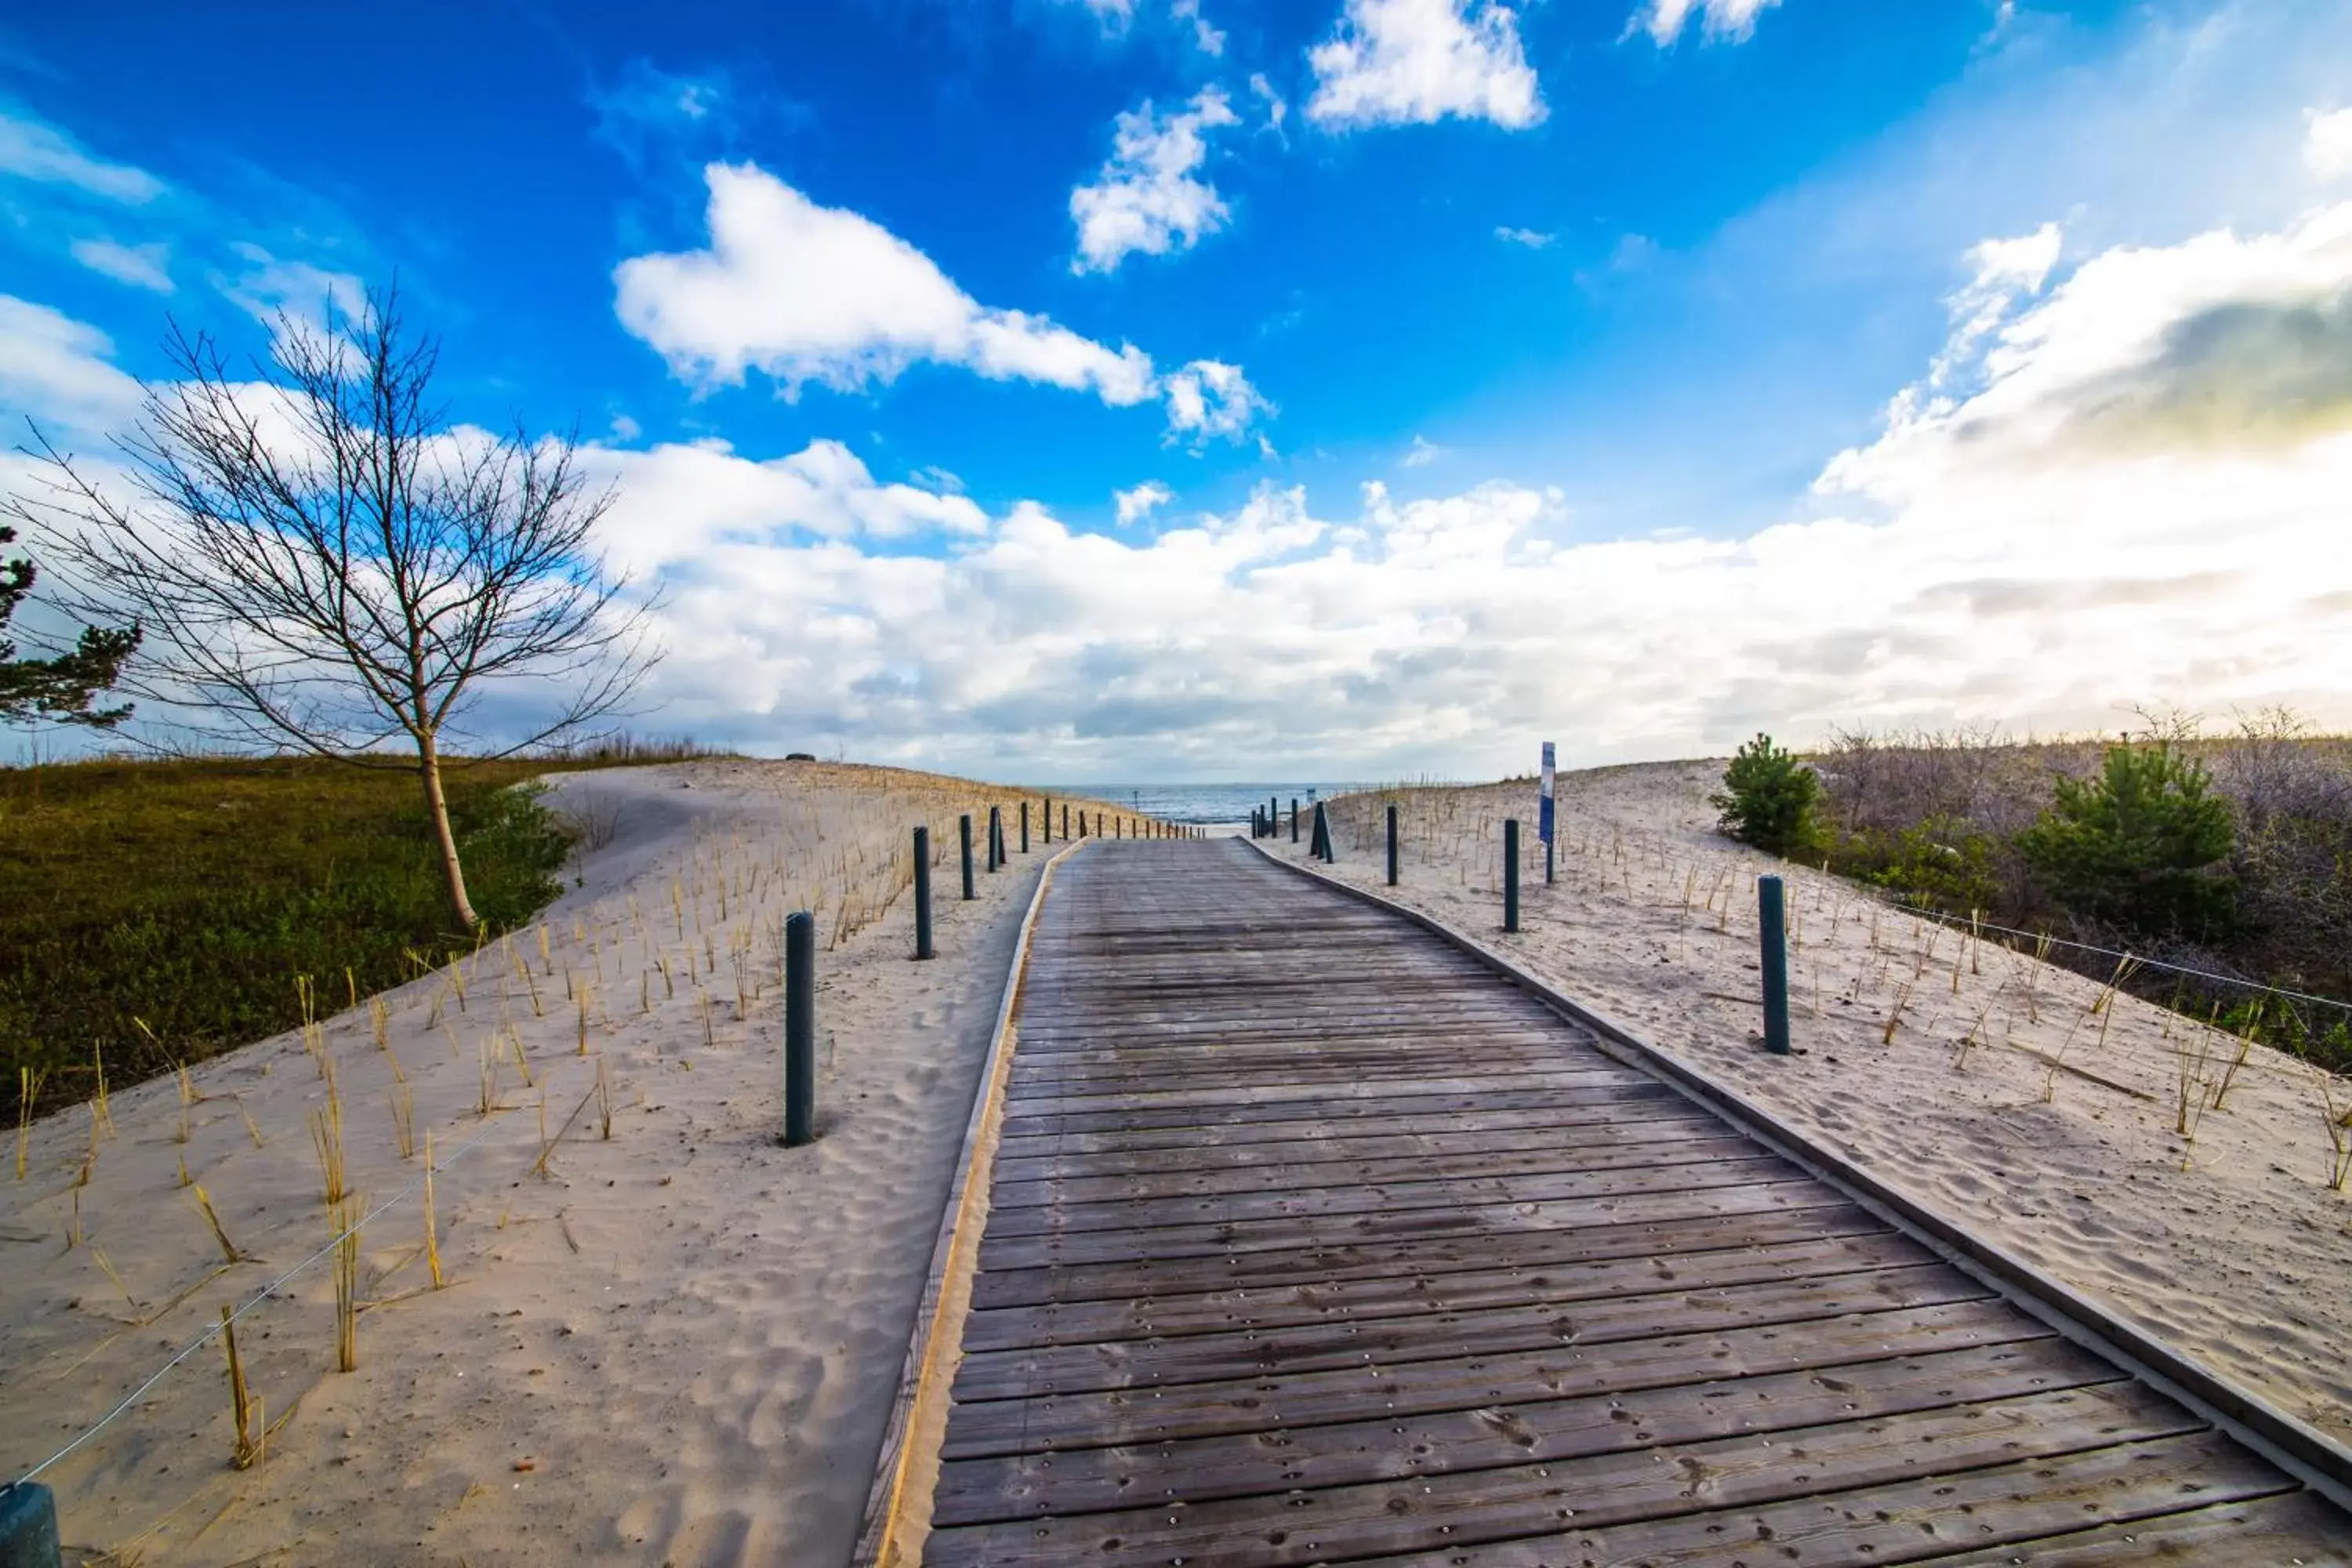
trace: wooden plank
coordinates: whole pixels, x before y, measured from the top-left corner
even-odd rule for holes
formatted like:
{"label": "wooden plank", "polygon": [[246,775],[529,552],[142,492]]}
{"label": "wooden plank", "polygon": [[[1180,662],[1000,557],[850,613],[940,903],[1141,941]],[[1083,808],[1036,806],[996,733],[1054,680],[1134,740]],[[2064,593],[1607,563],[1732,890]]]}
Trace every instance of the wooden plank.
{"label": "wooden plank", "polygon": [[[1422,1088],[1335,1103],[1328,1097],[1301,1097],[1292,1100],[1221,1108],[1215,1120],[1217,1138],[1239,1141],[1255,1135],[1296,1137],[1289,1125],[1300,1121],[1377,1122],[1423,1116],[1561,1108],[1604,1108],[1614,1104],[1688,1105],[1688,1100],[1650,1079],[1620,1083],[1584,1082],[1432,1093]],[[1191,1107],[1163,1106],[1124,1110],[1100,1108],[1061,1115],[1034,1110],[1006,1127],[1006,1137],[1093,1135],[1171,1131],[1198,1141],[1202,1119]],[[1262,1134],[1257,1131],[1260,1123],[1274,1124]]]}
{"label": "wooden plank", "polygon": [[1712,1289],[1613,1297],[1571,1304],[1547,1300],[1458,1311],[1324,1321],[1131,1341],[1024,1345],[1018,1349],[968,1351],[953,1390],[959,1402],[1032,1398],[1055,1394],[1216,1381],[1269,1373],[1301,1373],[1370,1365],[1391,1368],[1410,1362],[1685,1335],[1703,1328],[1797,1322],[1853,1313],[1986,1300],[1988,1288],[1937,1261],[1825,1277],[1758,1281]]}
{"label": "wooden plank", "polygon": [[[1375,1185],[1297,1185],[1285,1191],[1065,1203],[1051,1208],[1012,1208],[991,1215],[990,1231],[1007,1239],[1031,1236],[1070,1236],[1100,1231],[1139,1231],[1213,1225],[1228,1227],[1275,1220],[1304,1221],[1376,1214],[1385,1221],[1408,1221],[1420,1211],[1451,1211],[1471,1204],[1515,1205],[1591,1199],[1623,1194],[1689,1192],[1801,1179],[1795,1166],[1748,1143],[1733,1141],[1734,1155],[1711,1148],[1689,1163],[1672,1161],[1666,1152],[1681,1145],[1640,1145],[1622,1156],[1639,1163],[1589,1170],[1391,1181]],[[1150,1237],[1138,1237],[1129,1245],[1150,1248]]]}
{"label": "wooden plank", "polygon": [[1022,1145],[1024,1152],[1000,1159],[999,1169],[1018,1181],[1075,1174],[1151,1173],[1174,1169],[1227,1168],[1334,1159],[1370,1158],[1450,1148],[1471,1137],[1488,1148],[1534,1147],[1580,1135],[1580,1130],[1604,1128],[1631,1134],[1640,1127],[1717,1128],[1721,1123],[1677,1100],[1622,1100],[1612,1105],[1302,1122],[1221,1129],[1216,1141],[1203,1141],[1195,1128],[1126,1133],[1035,1134],[1051,1142]]}
{"label": "wooden plank", "polygon": [[1884,1233],[1885,1222],[1828,1194],[1807,1188],[1818,1206],[1614,1225],[1393,1238],[1359,1243],[1237,1251],[1211,1257],[1123,1258],[1103,1263],[990,1271],[977,1277],[974,1305],[990,1308],[1042,1303],[1160,1298],[1223,1289],[1270,1290],[1312,1285],[1343,1289],[1350,1280],[1431,1278],[1491,1267],[1566,1269],[1633,1258],[1654,1258],[1670,1268],[1683,1254],[1763,1246],[1800,1239]]}
{"label": "wooden plank", "polygon": [[1389,1273],[1358,1279],[1316,1278],[1285,1286],[1139,1296],[975,1311],[964,1325],[966,1351],[1146,1339],[1337,1321],[1358,1322],[1383,1318],[1546,1302],[1559,1305],[1673,1290],[1692,1291],[1757,1282],[1811,1279],[1935,1262],[1934,1254],[1906,1237],[1884,1232],[1855,1237],[1819,1237],[1676,1257],[1650,1256],[1559,1268],[1482,1268],[1437,1275]]}
{"label": "wooden plank", "polygon": [[1173,1200],[1366,1186],[1392,1191],[1416,1181],[1471,1181],[1486,1177],[1524,1177],[1733,1161],[1755,1157],[1755,1145],[1716,1124],[1642,1123],[1628,1136],[1608,1129],[1590,1129],[1575,1142],[1554,1140],[1518,1149],[1489,1149],[1475,1142],[1449,1152],[1423,1152],[1373,1159],[1339,1158],[1285,1165],[1176,1171],[1153,1174],[1073,1175],[1024,1181],[1000,1176],[992,1192],[992,1204],[1004,1209]]}
{"label": "wooden plank", "polygon": [[[1934,1560],[1997,1543],[2022,1547],[2026,1562],[2036,1563],[2039,1541],[2080,1529],[2086,1520],[2120,1523],[2289,1492],[2294,1483],[2232,1440],[2210,1433],[2119,1445],[1754,1508],[1731,1508],[1614,1528],[1575,1529],[1574,1533],[1382,1558],[1387,1568],[1554,1568],[1565,1559],[1599,1565],[1712,1568],[1770,1562],[1807,1563],[1893,1563]],[[2212,1568],[2252,1568],[2236,1559],[2220,1558]]]}
{"label": "wooden plank", "polygon": [[[1014,1100],[1013,1110],[1021,1118],[1074,1112],[1181,1109],[1193,1114],[1196,1125],[1213,1126],[1218,1118],[1201,1113],[1295,1102],[1332,1104],[1394,1097],[1395,1089],[1389,1083],[1317,1085],[1309,1094],[1277,1084],[1231,1085],[1196,1079],[1186,1087],[1134,1094],[1036,1094]],[[1517,1089],[1640,1085],[1645,1081],[1638,1072],[1595,1057],[1594,1065],[1538,1070],[1463,1071],[1450,1077],[1415,1079],[1413,1094],[1483,1094]]]}
{"label": "wooden plank", "polygon": [[1013,1452],[1152,1443],[1220,1433],[1267,1432],[1360,1419],[1369,1409],[1405,1415],[1416,1411],[1475,1408],[1532,1399],[1634,1391],[1713,1376],[1833,1367],[1945,1350],[2051,1338],[2050,1331],[2002,1302],[1971,1302],[1654,1340],[1309,1373],[1283,1373],[1136,1392],[1121,1391],[957,1405],[950,1413],[944,1453],[950,1459]]}
{"label": "wooden plank", "polygon": [[2188,1511],[2107,1525],[1934,1560],[1938,1568],[2000,1568],[2024,1564],[2039,1568],[2134,1568],[2148,1563],[2295,1564],[2307,1568],[2352,1568],[2352,1533],[2347,1533],[2343,1514],[2307,1491],[2193,1508]]}
{"label": "wooden plank", "polygon": [[[2061,1463],[2048,1456],[2089,1455],[2091,1484],[2070,1491],[2095,1496],[2119,1469],[2146,1494],[2154,1484],[2176,1486],[2216,1458],[2230,1496],[2283,1489],[2284,1477],[2245,1456],[2230,1467],[2232,1445],[2215,1445],[2183,1409],[2128,1381],[1812,1426],[1793,1434],[1752,1434],[1471,1472],[1057,1518],[1042,1517],[935,1531],[926,1562],[945,1568],[1013,1561],[1077,1562],[1118,1566],[1302,1564],[1443,1551],[1449,1564],[1489,1562],[1479,1542],[1510,1542],[1500,1561],[1545,1561],[1528,1538],[1570,1532],[1579,1546],[1617,1528],[1708,1510],[1755,1508],[1814,1522],[1825,1512],[1857,1535],[1848,1509],[1828,1500],[1789,1507],[1787,1500],[1896,1486],[1924,1473],[1948,1487],[1977,1468],[2008,1472],[2023,1451],[2041,1468]],[[1785,1559],[1790,1533],[1780,1529],[1722,1544],[1731,1552],[1769,1550],[1777,1561],[1885,1562],[1877,1554],[1811,1551]],[[1601,1556],[1601,1561],[1657,1552],[1646,1545]],[[1688,1527],[1654,1531],[1679,1544]],[[1619,1528],[1629,1547],[1642,1537]]]}
{"label": "wooden plank", "polygon": [[1393,1213],[1378,1209],[1332,1215],[1275,1215],[1257,1224],[1215,1221],[1160,1226],[1148,1232],[1118,1229],[1046,1235],[1003,1235],[992,1223],[983,1237],[981,1261],[982,1270],[1109,1261],[1148,1253],[1164,1259],[1394,1238],[1565,1228],[1801,1208],[1821,1205],[1828,1196],[1810,1180],[1793,1179],[1769,1183],[1733,1181],[1720,1186],[1546,1200],[1442,1205]]}
{"label": "wooden plank", "polygon": [[1491,1469],[1703,1440],[1734,1431],[1765,1435],[1822,1424],[2121,1381],[2122,1372],[2062,1341],[2052,1339],[1822,1369],[1671,1384],[1643,1391],[1413,1414],[1401,1431],[1394,1415],[1286,1432],[1275,1466],[1263,1435],[1213,1436],[1158,1444],[959,1460],[943,1466],[934,1519],[944,1525],[1104,1511],[1178,1499],[1190,1502]]}

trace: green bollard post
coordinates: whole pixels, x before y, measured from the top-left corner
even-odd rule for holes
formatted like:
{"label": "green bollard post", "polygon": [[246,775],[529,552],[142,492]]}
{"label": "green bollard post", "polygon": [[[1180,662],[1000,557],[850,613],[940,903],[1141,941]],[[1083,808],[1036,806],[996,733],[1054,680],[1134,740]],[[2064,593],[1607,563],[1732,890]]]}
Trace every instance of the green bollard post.
{"label": "green bollard post", "polygon": [[932,934],[929,836],[928,826],[919,826],[914,829],[913,889],[916,927],[916,960],[922,961],[935,957]]}
{"label": "green bollard post", "polygon": [[1759,919],[1765,1043],[1769,1053],[1786,1056],[1790,1053],[1783,881],[1779,876],[1765,876],[1759,879]]}
{"label": "green bollard post", "polygon": [[815,1101],[814,1000],[814,917],[806,910],[789,915],[785,929],[785,1104],[783,1142],[786,1147],[803,1146],[813,1141]]}
{"label": "green bollard post", "polygon": [[61,1568],[62,1552],[53,1492],[47,1485],[24,1480],[0,1488],[0,1568]]}
{"label": "green bollard post", "polygon": [[1519,821],[1512,817],[1504,822],[1504,883],[1505,898],[1504,930],[1507,934],[1520,931],[1519,906]]}

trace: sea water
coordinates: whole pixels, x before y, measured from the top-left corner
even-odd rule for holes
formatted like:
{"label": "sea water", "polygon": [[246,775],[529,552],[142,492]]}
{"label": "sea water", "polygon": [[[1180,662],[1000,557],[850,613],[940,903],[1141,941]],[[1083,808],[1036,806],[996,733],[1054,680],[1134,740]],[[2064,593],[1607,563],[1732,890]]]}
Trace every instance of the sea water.
{"label": "sea water", "polygon": [[1258,784],[1115,784],[1066,786],[1068,795],[1090,797],[1127,807],[1138,814],[1172,822],[1205,826],[1247,825],[1254,808],[1263,806],[1271,799],[1278,802],[1285,822],[1294,798],[1307,814],[1315,802],[1365,786],[1332,782],[1314,784],[1270,782]]}

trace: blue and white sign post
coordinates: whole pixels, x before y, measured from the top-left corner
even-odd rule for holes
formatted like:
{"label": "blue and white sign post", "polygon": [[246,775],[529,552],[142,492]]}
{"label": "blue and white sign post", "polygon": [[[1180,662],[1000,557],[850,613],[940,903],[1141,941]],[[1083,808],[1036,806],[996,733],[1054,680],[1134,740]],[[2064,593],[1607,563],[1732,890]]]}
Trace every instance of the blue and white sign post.
{"label": "blue and white sign post", "polygon": [[1554,742],[1542,742],[1538,835],[1545,847],[1547,885],[1552,884],[1555,879],[1555,784],[1556,749]]}

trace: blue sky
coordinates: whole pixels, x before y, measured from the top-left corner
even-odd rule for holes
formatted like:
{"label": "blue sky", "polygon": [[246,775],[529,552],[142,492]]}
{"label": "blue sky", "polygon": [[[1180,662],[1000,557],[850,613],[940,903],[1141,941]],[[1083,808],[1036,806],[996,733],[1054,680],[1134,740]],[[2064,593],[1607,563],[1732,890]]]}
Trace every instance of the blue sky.
{"label": "blue sky", "polygon": [[[2073,388],[2168,370],[2167,336],[2200,312],[2295,291],[2324,316],[2338,298],[2332,205],[2352,198],[2331,152],[2352,85],[2352,5],[2111,0],[1549,0],[1514,10],[1475,0],[853,0],[772,8],[413,5],[397,25],[348,7],[52,8],[0,25],[0,281],[17,349],[0,402],[99,448],[134,416],[122,375],[155,376],[165,313],[261,349],[265,317],[398,275],[416,313],[446,337],[444,389],[460,420],[581,426],[626,493],[609,543],[672,607],[659,715],[733,742],[1066,776],[1479,771],[1513,762],[1538,731],[1597,758],[1714,749],[1764,723],[1807,740],[1839,723],[2107,727],[2118,703],[2173,700],[2217,713],[2278,700],[2342,721],[2326,582],[2250,578],[2231,535],[2306,551],[2339,446],[2336,394],[2264,377],[2232,433],[2101,447],[2054,479],[2045,426],[2084,426]],[[2041,433],[2036,451],[1948,460],[2006,410]],[[2022,622],[1969,586],[1997,580],[2092,608]],[[2080,537],[1997,532],[2062,501]],[[2276,638],[2280,613],[2319,616],[2318,640]],[[2207,512],[2158,518],[2145,499],[2195,494]],[[1874,552],[1885,558],[1864,585],[1835,579]],[[2218,278],[2200,237],[2235,245]]]}

